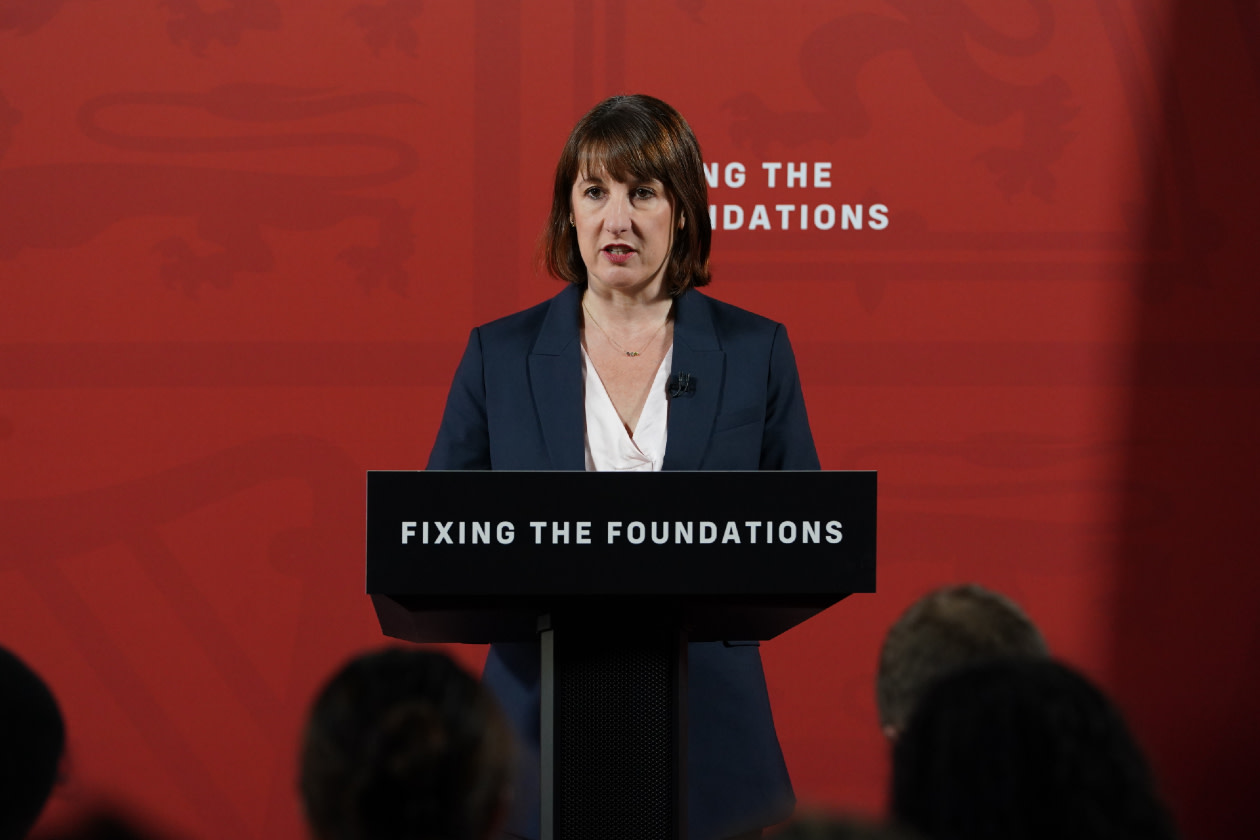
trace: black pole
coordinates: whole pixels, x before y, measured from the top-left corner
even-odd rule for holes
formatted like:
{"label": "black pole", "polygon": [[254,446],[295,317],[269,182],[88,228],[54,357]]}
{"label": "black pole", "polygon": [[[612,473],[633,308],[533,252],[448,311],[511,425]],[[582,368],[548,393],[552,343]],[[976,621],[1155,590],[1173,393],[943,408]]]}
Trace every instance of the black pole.
{"label": "black pole", "polygon": [[625,619],[587,614],[549,614],[539,621],[542,671],[541,730],[541,840],[686,840],[686,633],[674,621],[663,624],[656,615]]}

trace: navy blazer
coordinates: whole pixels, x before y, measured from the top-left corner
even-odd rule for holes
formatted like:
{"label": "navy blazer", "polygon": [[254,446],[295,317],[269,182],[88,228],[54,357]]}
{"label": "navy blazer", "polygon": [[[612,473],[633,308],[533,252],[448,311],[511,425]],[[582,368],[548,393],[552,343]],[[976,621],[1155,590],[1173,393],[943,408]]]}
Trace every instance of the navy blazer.
{"label": "navy blazer", "polygon": [[[572,285],[549,301],[474,329],[455,375],[428,469],[585,470],[583,366],[580,349],[581,289]],[[670,399],[664,470],[819,469],[819,463],[811,435],[793,353],[784,326],[689,289],[676,300],[671,381],[680,374],[690,375],[688,392]],[[790,815],[795,801],[773,724],[758,647],[755,642],[691,643],[688,652],[688,835],[691,840],[714,840],[782,821]],[[497,696],[525,744],[533,777],[539,733],[539,666],[537,645],[492,645],[483,678]],[[522,784],[521,808],[509,819],[509,831],[524,837],[538,837],[536,778]]]}

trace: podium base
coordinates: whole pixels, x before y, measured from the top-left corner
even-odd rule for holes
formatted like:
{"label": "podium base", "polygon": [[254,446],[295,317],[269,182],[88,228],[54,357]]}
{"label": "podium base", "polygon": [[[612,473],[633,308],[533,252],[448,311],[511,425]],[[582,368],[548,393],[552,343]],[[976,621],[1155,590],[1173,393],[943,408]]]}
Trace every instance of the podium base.
{"label": "podium base", "polygon": [[642,626],[632,634],[608,632],[608,620],[554,614],[542,617],[539,624],[541,652],[541,840],[680,840],[686,836],[686,635],[678,627]]}

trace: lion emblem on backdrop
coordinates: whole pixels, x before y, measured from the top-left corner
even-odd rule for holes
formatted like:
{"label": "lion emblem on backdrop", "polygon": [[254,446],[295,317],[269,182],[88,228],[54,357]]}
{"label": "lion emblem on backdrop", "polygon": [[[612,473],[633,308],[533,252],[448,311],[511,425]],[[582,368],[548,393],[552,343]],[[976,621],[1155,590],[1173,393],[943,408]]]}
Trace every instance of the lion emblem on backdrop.
{"label": "lion emblem on backdrop", "polygon": [[986,148],[975,156],[987,168],[999,190],[1008,198],[1026,191],[1050,202],[1057,184],[1052,169],[1074,134],[1067,127],[1078,109],[1070,103],[1072,90],[1065,80],[1054,74],[1028,84],[1005,81],[977,62],[972,53],[977,50],[1015,63],[1041,52],[1050,42],[1055,28],[1051,0],[1026,0],[1036,20],[1032,33],[1016,37],[1001,32],[959,0],[885,0],[892,14],[855,13],[832,19],[808,35],[799,52],[802,79],[821,109],[809,111],[775,112],[754,93],[744,92],[725,103],[732,116],[730,135],[735,142],[762,154],[773,144],[792,147],[808,141],[830,142],[867,135],[872,124],[869,110],[858,94],[858,78],[875,60],[892,53],[908,52],[923,83],[947,109],[966,121],[989,127],[1017,118],[1022,121],[1022,135],[1018,146]]}
{"label": "lion emblem on backdrop", "polygon": [[[79,109],[77,122],[86,136],[108,147],[173,157],[191,153],[218,153],[311,148],[351,149],[384,161],[375,170],[357,174],[292,174],[164,163],[59,163],[0,168],[0,203],[29,209],[0,228],[0,259],[12,259],[25,248],[70,248],[82,245],[108,227],[132,219],[159,217],[194,219],[200,242],[173,235],[153,243],[163,260],[161,276],[167,285],[194,297],[205,288],[228,288],[239,273],[272,271],[276,262],[264,232],[271,230],[313,232],[359,217],[373,221],[377,241],[348,247],[339,254],[365,292],[382,286],[404,295],[410,282],[404,263],[414,250],[409,211],[394,198],[368,194],[371,188],[398,182],[418,169],[418,154],[412,146],[393,138],[358,132],[252,133],[218,137],[161,137],[130,135],[103,128],[101,115],[114,108],[196,109],[232,123],[276,124],[376,107],[416,106],[412,97],[391,91],[343,94],[261,84],[225,85],[206,92],[139,92],[110,94],[90,100]],[[0,114],[0,130],[15,119],[12,108]]]}
{"label": "lion emblem on backdrop", "polygon": [[[234,49],[249,32],[277,33],[283,26],[283,13],[275,0],[231,0],[210,11],[206,11],[199,0],[156,0],[155,4],[166,9],[168,15],[167,34],[172,43],[204,58],[212,44]],[[345,16],[361,29],[363,42],[378,56],[386,48],[395,48],[412,57],[416,57],[420,41],[415,22],[423,7],[424,0],[385,0],[378,4],[361,3],[350,7]],[[26,36],[38,31],[60,14],[70,0],[0,0],[0,32],[7,31]]]}

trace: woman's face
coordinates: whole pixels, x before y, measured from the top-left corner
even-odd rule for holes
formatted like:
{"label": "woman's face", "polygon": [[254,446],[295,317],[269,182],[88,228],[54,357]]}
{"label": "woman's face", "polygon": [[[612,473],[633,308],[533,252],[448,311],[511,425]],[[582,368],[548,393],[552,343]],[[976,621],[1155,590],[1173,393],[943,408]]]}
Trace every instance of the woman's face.
{"label": "woman's face", "polygon": [[655,179],[622,182],[613,179],[603,172],[578,174],[571,193],[572,216],[581,255],[587,271],[588,285],[596,291],[629,293],[653,298],[659,296],[674,234],[673,201],[662,183]]}

